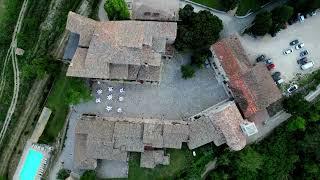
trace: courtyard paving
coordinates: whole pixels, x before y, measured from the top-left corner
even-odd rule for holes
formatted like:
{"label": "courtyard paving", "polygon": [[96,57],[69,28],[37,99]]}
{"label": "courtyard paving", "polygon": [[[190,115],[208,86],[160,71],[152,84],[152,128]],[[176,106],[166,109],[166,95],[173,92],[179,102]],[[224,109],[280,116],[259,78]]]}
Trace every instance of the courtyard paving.
{"label": "courtyard paving", "polygon": [[[176,58],[166,61],[164,61],[162,72],[162,80],[159,86],[147,84],[139,85],[141,84],[114,83],[106,82],[99,84],[95,83],[93,86],[93,90],[92,94],[96,97],[92,101],[82,104],[77,107],[78,110],[84,113],[94,113],[105,116],[120,116],[129,117],[152,118],[167,119],[176,120],[185,119],[229,98],[222,84],[218,82],[213,71],[210,67],[197,70],[195,77],[187,80],[181,78],[181,74],[180,69],[181,65],[188,63],[191,58],[187,55],[177,55]],[[113,108],[109,113],[106,109],[107,105]],[[98,89],[102,89],[102,94],[98,96],[97,91]],[[100,97],[101,103],[96,103],[95,99]],[[109,92],[107,87],[113,87],[113,91]],[[108,100],[107,96],[112,94],[112,100]],[[118,107],[122,109],[122,113],[117,112]],[[125,89],[125,93],[120,93],[121,88]],[[123,97],[124,99],[121,103],[118,97]]]}

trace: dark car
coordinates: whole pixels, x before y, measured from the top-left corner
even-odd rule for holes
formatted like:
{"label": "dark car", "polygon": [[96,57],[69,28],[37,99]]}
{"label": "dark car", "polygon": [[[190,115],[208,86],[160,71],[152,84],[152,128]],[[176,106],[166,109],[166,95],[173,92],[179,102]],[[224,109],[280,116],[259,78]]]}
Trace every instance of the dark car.
{"label": "dark car", "polygon": [[278,72],[274,72],[272,75],[273,80],[276,81],[280,80],[281,78],[281,73],[277,71]]}
{"label": "dark car", "polygon": [[292,46],[293,46],[299,43],[299,41],[297,39],[290,42],[291,47]]}
{"label": "dark car", "polygon": [[259,62],[264,61],[266,57],[265,55],[261,55],[255,59],[257,60],[255,61]]}
{"label": "dark car", "polygon": [[308,61],[307,62],[307,57],[303,57],[305,58],[302,58],[298,60],[297,61],[298,64],[303,65],[307,63]]}
{"label": "dark car", "polygon": [[301,52],[300,55],[302,57],[308,55],[310,53],[306,50],[305,50]]}

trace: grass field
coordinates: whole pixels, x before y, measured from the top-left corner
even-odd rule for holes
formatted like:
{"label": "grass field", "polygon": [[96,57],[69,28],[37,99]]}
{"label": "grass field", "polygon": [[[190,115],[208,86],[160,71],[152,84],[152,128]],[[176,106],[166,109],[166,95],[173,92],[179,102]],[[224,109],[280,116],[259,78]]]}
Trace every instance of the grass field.
{"label": "grass field", "polygon": [[219,10],[224,10],[224,8],[222,4],[221,3],[222,0],[191,0],[194,2],[205,5],[206,6]]}

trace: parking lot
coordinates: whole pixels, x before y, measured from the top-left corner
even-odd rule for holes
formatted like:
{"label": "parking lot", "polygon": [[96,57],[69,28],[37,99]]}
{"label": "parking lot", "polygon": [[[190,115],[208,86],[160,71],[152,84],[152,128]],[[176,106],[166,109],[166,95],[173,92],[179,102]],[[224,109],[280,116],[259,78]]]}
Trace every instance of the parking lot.
{"label": "parking lot", "polygon": [[[105,116],[120,116],[129,117],[152,118],[169,119],[178,120],[187,118],[204,110],[224,100],[228,99],[228,96],[223,87],[223,85],[216,80],[214,72],[210,67],[197,70],[194,78],[186,80],[182,79],[180,69],[181,65],[190,62],[190,55],[178,55],[174,58],[164,62],[162,73],[162,79],[159,86],[145,84],[141,85],[118,83],[103,83],[99,84],[95,83],[92,93],[95,97],[93,101],[79,105],[76,109],[83,113],[96,113]],[[96,94],[99,89],[103,91],[101,95]],[[124,88],[125,92],[120,94],[120,88]],[[100,98],[101,102],[99,103],[95,102],[96,98]],[[107,106],[112,107],[112,110],[108,111],[106,110]],[[109,92],[108,87],[113,87],[113,91]],[[108,100],[108,96],[112,94],[112,100]],[[121,113],[117,112],[118,108],[121,108],[122,112]],[[123,101],[119,101],[119,97],[123,97]]]}
{"label": "parking lot", "polygon": [[[274,71],[278,71],[281,72],[283,80],[288,83],[295,79],[296,75],[300,73],[303,74],[309,73],[319,68],[320,66],[320,45],[319,41],[320,33],[320,13],[318,12],[316,16],[308,17],[303,23],[297,22],[292,25],[288,25],[287,29],[280,31],[277,36],[272,38],[269,34],[261,38],[254,38],[247,35],[240,37],[243,46],[247,52],[250,59],[254,64],[256,58],[261,54],[265,54],[267,58],[271,58],[275,66]],[[302,71],[296,61],[300,58],[299,54],[304,50],[308,50],[310,55],[307,55],[308,61],[312,60],[314,63],[314,67],[310,69]],[[289,43],[296,39],[305,44],[305,46],[300,50],[296,50],[294,46],[289,47]],[[292,54],[284,55],[283,53],[286,48],[292,48],[293,50]]]}

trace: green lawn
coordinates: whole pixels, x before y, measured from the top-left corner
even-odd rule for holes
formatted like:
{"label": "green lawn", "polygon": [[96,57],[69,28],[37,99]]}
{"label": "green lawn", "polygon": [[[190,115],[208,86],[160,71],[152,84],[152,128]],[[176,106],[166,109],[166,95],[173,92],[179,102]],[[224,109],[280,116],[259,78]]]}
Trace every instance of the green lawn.
{"label": "green lawn", "polygon": [[178,150],[174,149],[170,149],[166,152],[170,154],[170,165],[166,166],[160,165],[153,169],[141,168],[140,165],[140,153],[130,153],[129,172],[129,180],[143,180],[168,179],[175,179],[174,177],[178,175],[181,171],[185,169],[188,165],[187,157],[192,156],[192,152],[186,149]]}
{"label": "green lawn", "polygon": [[258,3],[258,0],[240,0],[236,14],[240,16],[246,15],[249,11],[249,10],[253,10],[253,11],[258,9],[260,7]]}
{"label": "green lawn", "polygon": [[219,10],[224,10],[224,8],[222,4],[221,5],[221,0],[191,0],[194,2],[205,5],[206,6]]}
{"label": "green lawn", "polygon": [[46,143],[50,143],[54,141],[61,129],[62,129],[65,122],[66,117],[68,113],[68,105],[64,100],[66,97],[66,89],[68,84],[67,82],[67,78],[65,74],[65,69],[61,71],[61,72],[54,83],[53,88],[48,97],[47,101],[46,106],[52,110],[53,112],[46,126],[46,128],[41,137],[40,140]]}
{"label": "green lawn", "polygon": [[204,172],[206,164],[214,159],[214,157],[218,154],[217,150],[218,148],[212,144],[208,144],[193,150],[197,153],[197,156],[195,157],[192,156],[192,151],[185,146],[182,147],[182,149],[167,149],[167,154],[170,154],[170,164],[167,166],[161,165],[157,165],[154,169],[140,168],[140,153],[130,153],[129,170],[129,180],[151,180],[163,179],[167,180],[176,179],[199,179],[202,172]]}
{"label": "green lawn", "polygon": [[78,104],[83,100],[85,101],[91,99],[90,93],[89,89],[82,79],[69,77],[66,76],[66,71],[67,67],[63,65],[61,72],[55,77],[55,81],[52,89],[49,95],[47,100],[46,107],[50,108],[53,112],[47,124],[44,132],[40,138],[40,141],[46,143],[52,143],[58,135],[62,128],[65,122],[69,109],[69,104]]}

